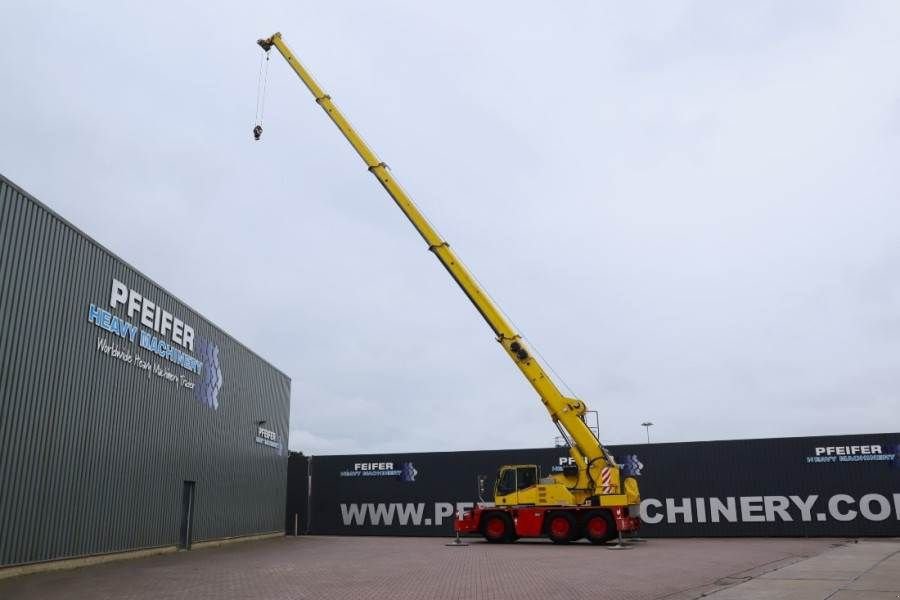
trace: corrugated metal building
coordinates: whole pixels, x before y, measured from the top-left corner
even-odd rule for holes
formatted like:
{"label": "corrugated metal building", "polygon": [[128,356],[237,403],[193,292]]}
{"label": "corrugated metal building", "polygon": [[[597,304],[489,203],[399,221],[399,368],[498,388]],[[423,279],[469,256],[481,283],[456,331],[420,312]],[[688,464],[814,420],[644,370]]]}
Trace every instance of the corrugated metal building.
{"label": "corrugated metal building", "polygon": [[6,179],[0,175],[0,566],[131,550],[191,544],[198,541],[284,531],[290,383],[289,378]]}

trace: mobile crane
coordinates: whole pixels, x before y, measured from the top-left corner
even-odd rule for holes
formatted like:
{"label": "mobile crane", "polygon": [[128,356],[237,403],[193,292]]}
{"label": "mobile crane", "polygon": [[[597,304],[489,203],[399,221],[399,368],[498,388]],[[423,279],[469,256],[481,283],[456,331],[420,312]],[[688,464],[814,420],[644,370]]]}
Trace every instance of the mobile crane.
{"label": "mobile crane", "polygon": [[[449,245],[436,231],[393,177],[386,164],[376,156],[285,43],[280,32],[257,42],[266,53],[275,47],[362,159],[368,169],[377,179],[492,329],[498,342],[536,391],[568,446],[573,464],[561,473],[543,478],[538,465],[507,465],[500,467],[495,484],[493,503],[479,503],[472,509],[456,515],[455,528],[458,533],[480,533],[490,542],[509,542],[522,537],[548,537],[555,543],[565,543],[584,537],[593,543],[603,543],[618,535],[636,531],[640,524],[638,509],[640,497],[637,481],[631,477],[622,478],[619,467],[585,421],[586,405],[581,400],[565,396],[535,358],[523,339],[463,264]],[[259,140],[261,127],[258,123],[253,134]]]}

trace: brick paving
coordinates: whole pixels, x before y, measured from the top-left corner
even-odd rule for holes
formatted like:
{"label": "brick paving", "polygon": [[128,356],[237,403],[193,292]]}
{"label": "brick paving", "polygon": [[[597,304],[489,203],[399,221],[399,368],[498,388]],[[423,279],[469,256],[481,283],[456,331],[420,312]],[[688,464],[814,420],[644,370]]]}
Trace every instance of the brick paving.
{"label": "brick paving", "polygon": [[50,572],[0,580],[0,600],[103,600],[107,599],[274,600],[515,600],[648,599],[688,600],[823,552],[835,545],[836,539],[707,539],[653,540],[619,552],[583,543],[560,546],[535,540],[495,546],[473,539],[468,547],[446,547],[444,538],[306,537],[264,540],[106,564],[67,571]]}

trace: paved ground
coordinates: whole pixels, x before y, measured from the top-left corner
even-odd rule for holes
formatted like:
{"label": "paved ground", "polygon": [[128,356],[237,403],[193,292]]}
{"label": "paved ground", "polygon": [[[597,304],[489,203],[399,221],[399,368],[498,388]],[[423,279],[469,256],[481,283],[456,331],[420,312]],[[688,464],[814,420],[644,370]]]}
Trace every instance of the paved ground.
{"label": "paved ground", "polygon": [[765,574],[746,582],[708,596],[709,600],[760,600],[772,598],[806,600],[892,600],[900,598],[900,540],[870,540],[834,548],[817,556]]}
{"label": "paved ground", "polygon": [[[497,546],[474,540],[469,547],[444,547],[445,540],[432,538],[302,537],[266,540],[120,562],[67,571],[31,575],[0,581],[0,599],[27,599],[183,599],[400,600],[504,600],[654,599],[685,600],[720,590],[733,594],[717,596],[717,600],[740,598],[790,598],[754,588],[755,596],[733,595],[748,578],[762,576],[750,584],[776,577],[772,570],[786,566],[797,579],[804,573],[841,573],[843,579],[830,582],[850,590],[862,579],[847,579],[871,562],[877,553],[859,557],[853,550],[875,548],[876,542],[837,547],[841,540],[805,539],[723,539],[653,540],[619,552],[582,543],[559,547],[543,541],[520,541],[514,544]],[[896,557],[868,572],[874,586],[885,569],[897,569]],[[810,570],[797,561],[814,556]],[[834,596],[842,600],[861,596]]]}

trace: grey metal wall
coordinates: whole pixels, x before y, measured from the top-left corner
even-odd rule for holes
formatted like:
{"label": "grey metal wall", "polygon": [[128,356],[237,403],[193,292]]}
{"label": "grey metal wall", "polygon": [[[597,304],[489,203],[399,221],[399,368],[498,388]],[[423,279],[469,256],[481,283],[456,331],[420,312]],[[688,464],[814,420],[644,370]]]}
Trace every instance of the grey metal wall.
{"label": "grey metal wall", "polygon": [[[68,557],[177,544],[180,527],[183,481],[196,481],[194,541],[284,530],[290,379],[0,175],[0,566]],[[128,320],[126,315],[108,305],[114,277],[192,325],[198,339],[193,356],[205,362],[198,376],[88,321],[90,303]],[[277,433],[281,449],[258,443],[257,421]],[[136,356],[177,376],[175,383],[137,366]],[[130,363],[99,350],[103,338],[133,357]],[[139,318],[130,320],[141,329]]]}

